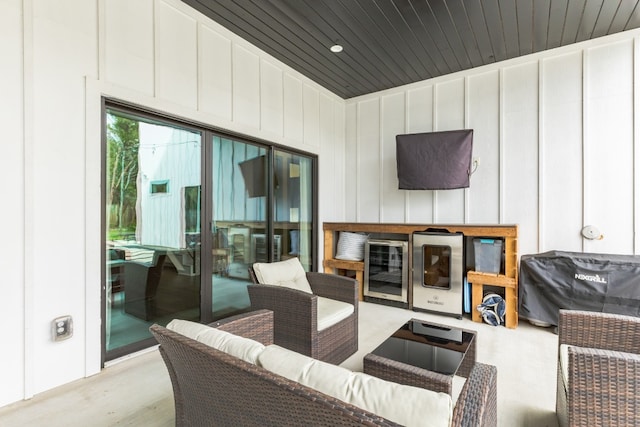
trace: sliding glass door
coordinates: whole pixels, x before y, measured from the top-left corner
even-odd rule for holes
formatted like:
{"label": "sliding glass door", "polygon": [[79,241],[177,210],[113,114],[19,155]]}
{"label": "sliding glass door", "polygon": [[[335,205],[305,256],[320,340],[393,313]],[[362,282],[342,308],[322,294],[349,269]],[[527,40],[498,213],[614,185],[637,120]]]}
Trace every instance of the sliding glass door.
{"label": "sliding glass door", "polygon": [[212,192],[213,208],[212,231],[213,235],[212,316],[218,318],[249,309],[250,303],[246,287],[250,282],[248,270],[254,262],[272,262],[298,257],[309,272],[313,270],[313,223],[314,213],[313,181],[314,161],[312,157],[214,135],[212,153],[213,163]]}
{"label": "sliding glass door", "polygon": [[110,360],[155,344],[148,330],[152,323],[164,325],[175,318],[206,322],[250,310],[247,287],[250,283],[248,270],[254,262],[271,262],[298,257],[307,271],[314,271],[316,238],[315,157],[283,148],[222,134],[105,100],[103,139],[103,302],[103,361]]}

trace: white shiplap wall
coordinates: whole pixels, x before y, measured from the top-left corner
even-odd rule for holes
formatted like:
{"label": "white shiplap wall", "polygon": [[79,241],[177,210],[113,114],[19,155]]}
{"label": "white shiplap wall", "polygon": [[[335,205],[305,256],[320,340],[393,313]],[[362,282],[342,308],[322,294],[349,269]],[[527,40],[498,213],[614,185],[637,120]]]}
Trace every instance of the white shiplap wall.
{"label": "white shiplap wall", "polygon": [[[321,198],[331,198],[333,202],[320,205],[320,221],[343,219],[344,207],[334,201],[344,199],[344,101],[177,0],[0,0],[0,95],[0,123],[3,133],[0,175],[3,179],[4,245],[0,246],[3,318],[12,320],[3,337],[3,348],[10,348],[0,354],[0,407],[94,373],[100,370],[100,253],[100,96],[108,96],[202,124],[270,141],[320,155]],[[56,344],[50,340],[50,320],[65,314],[73,315],[75,330],[73,338]]]}
{"label": "white shiplap wall", "polygon": [[25,329],[33,324],[29,319],[31,313],[23,311],[26,294],[25,285],[29,273],[25,271],[25,255],[30,249],[25,243],[25,237],[32,232],[26,228],[27,214],[25,208],[30,202],[24,198],[26,187],[31,182],[26,175],[25,152],[30,151],[31,133],[23,128],[25,112],[25,92],[31,92],[31,88],[25,88],[23,82],[23,64],[30,59],[23,56],[22,15],[22,5],[19,0],[12,1],[0,1],[0,40],[16,40],[14,43],[0,43],[0,99],[0,127],[3,137],[0,143],[2,154],[0,158],[0,173],[2,204],[0,216],[4,225],[2,239],[6,243],[0,246],[0,268],[2,275],[0,286],[0,306],[4,316],[11,326],[4,329],[3,339],[6,343],[0,353],[0,376],[3,384],[0,388],[0,405],[17,400],[23,396],[24,375],[25,349],[33,344],[26,338]]}
{"label": "white shiplap wall", "polygon": [[[356,98],[346,100],[346,219],[356,221],[429,223],[520,224],[519,254],[558,250],[634,254],[640,251],[634,236],[639,223],[635,207],[638,202],[637,177],[638,159],[636,122],[638,95],[633,83],[637,70],[638,31],[632,31]],[[395,160],[395,134],[474,128],[474,158],[480,161],[469,189],[442,191],[398,191]],[[596,225],[605,237],[601,240],[585,240],[579,232],[586,224]]]}

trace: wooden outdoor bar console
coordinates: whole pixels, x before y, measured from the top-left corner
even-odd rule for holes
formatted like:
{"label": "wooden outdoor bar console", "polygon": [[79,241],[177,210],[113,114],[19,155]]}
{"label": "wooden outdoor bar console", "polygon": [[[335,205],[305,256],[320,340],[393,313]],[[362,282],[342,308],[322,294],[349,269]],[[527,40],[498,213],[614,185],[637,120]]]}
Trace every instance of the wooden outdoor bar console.
{"label": "wooden outdoor bar console", "polygon": [[[360,299],[363,299],[364,261],[345,261],[334,258],[338,238],[341,231],[386,235],[401,235],[407,239],[411,249],[413,233],[433,229],[445,230],[451,233],[461,233],[466,237],[477,237],[503,239],[504,243],[504,270],[497,274],[478,272],[471,270],[467,271],[467,281],[471,284],[472,296],[471,313],[473,321],[481,322],[482,318],[476,308],[482,301],[484,294],[484,286],[491,286],[503,289],[506,306],[505,326],[509,328],[516,328],[518,323],[518,260],[517,247],[518,225],[467,225],[445,224],[394,224],[372,223],[323,223],[324,237],[324,257],[323,264],[324,272],[344,274],[348,271],[353,271],[360,286]],[[411,257],[409,257],[409,271],[411,271]],[[409,298],[409,308],[412,308],[411,298]],[[411,285],[408,290],[411,296]]]}

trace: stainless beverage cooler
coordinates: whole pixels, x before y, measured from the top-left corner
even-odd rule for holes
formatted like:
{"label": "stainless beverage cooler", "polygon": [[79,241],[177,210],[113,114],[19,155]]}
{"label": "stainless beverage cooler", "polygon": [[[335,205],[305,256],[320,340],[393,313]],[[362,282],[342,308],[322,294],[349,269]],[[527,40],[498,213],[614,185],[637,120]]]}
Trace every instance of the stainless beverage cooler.
{"label": "stainless beverage cooler", "polygon": [[408,303],[408,241],[381,240],[370,239],[366,242],[365,249],[364,292],[365,297],[373,297],[385,300],[396,301],[403,303]]}

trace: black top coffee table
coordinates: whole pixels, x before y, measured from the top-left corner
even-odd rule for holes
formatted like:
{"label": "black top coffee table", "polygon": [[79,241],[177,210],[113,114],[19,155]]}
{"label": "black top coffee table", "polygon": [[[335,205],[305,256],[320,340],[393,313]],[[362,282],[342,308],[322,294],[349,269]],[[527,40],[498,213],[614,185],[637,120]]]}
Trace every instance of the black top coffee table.
{"label": "black top coffee table", "polygon": [[404,325],[373,351],[364,357],[364,372],[382,379],[399,383],[452,394],[452,381],[454,375],[468,377],[476,360],[476,331],[467,330],[420,320],[412,319]]}

